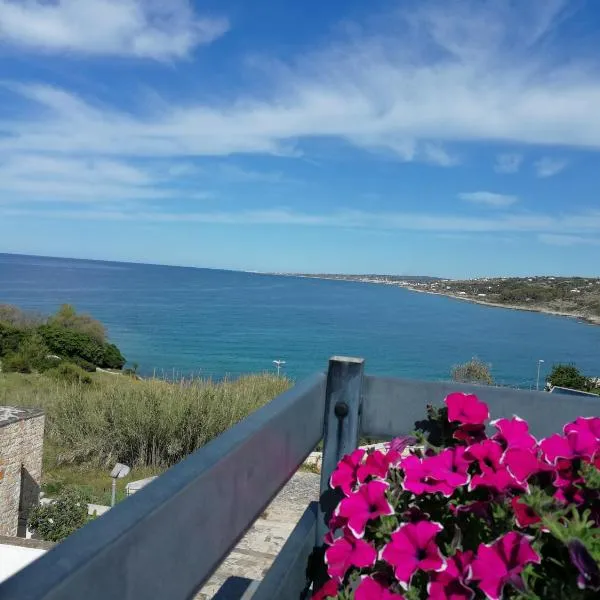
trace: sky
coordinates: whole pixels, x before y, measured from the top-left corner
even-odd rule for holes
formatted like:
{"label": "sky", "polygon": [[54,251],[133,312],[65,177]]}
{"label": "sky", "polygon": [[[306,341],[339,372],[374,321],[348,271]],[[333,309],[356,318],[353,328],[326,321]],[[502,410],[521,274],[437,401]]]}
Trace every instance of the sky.
{"label": "sky", "polygon": [[419,274],[458,277],[543,274],[600,276],[600,4],[592,0],[301,0],[194,0],[0,0],[0,252],[33,254],[262,271]]}

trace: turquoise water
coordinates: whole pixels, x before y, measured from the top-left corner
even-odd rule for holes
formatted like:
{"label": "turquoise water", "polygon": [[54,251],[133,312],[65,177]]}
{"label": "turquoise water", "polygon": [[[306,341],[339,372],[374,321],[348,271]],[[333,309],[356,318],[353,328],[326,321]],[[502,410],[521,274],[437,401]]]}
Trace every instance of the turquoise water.
{"label": "turquoise water", "polygon": [[138,362],[142,374],[186,375],[193,374],[216,377],[273,369],[273,359],[287,360],[286,371],[296,379],[325,368],[328,357],[335,354],[361,356],[367,360],[367,372],[434,380],[448,378],[451,366],[477,356],[491,364],[494,377],[501,383],[526,387],[534,386],[538,359],[544,359],[546,369],[556,362],[575,362],[587,375],[600,376],[600,328],[567,318],[487,307],[392,287],[348,282],[295,278],[202,269],[36,257],[0,254],[0,301],[46,312],[54,311],[61,303],[73,303],[79,310],[90,312],[107,325],[111,339],[119,346],[130,362]]}

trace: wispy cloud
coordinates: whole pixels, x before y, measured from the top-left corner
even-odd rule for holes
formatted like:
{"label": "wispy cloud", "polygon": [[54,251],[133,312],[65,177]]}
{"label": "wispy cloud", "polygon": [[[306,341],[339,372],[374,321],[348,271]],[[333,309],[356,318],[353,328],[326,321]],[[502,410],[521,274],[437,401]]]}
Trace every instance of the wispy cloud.
{"label": "wispy cloud", "polygon": [[229,26],[226,19],[197,16],[189,0],[57,0],[51,3],[44,0],[0,0],[0,43],[27,49],[49,52],[68,52],[96,55],[129,56],[162,60],[186,57],[197,46],[210,43],[224,34]]}
{"label": "wispy cloud", "polygon": [[370,212],[345,209],[328,213],[307,213],[280,208],[267,210],[186,212],[172,212],[129,210],[98,210],[94,208],[79,210],[35,210],[23,208],[5,207],[0,206],[0,215],[7,217],[21,217],[32,216],[55,219],[112,220],[163,223],[213,223],[237,225],[286,225],[310,227],[324,227],[451,233],[487,233],[538,234],[541,241],[564,239],[571,240],[579,237],[596,236],[600,233],[600,211],[556,216],[541,213],[509,214],[487,218],[444,214],[437,215],[421,213],[395,212]]}
{"label": "wispy cloud", "polygon": [[516,153],[510,153],[508,154],[499,154],[496,158],[494,169],[497,173],[509,174],[513,174],[519,171],[523,161],[523,155]]}
{"label": "wispy cloud", "polygon": [[551,177],[558,174],[566,168],[568,164],[568,160],[544,157],[534,163],[535,170],[538,177],[543,178]]}
{"label": "wispy cloud", "polygon": [[593,245],[595,246],[600,245],[600,239],[593,237],[585,237],[577,235],[551,234],[539,234],[538,237],[539,241],[549,245],[564,247],[587,245]]}
{"label": "wispy cloud", "polygon": [[[266,83],[260,95],[243,93],[227,102],[201,103],[185,97],[180,103],[166,103],[158,109],[140,106],[134,113],[62,90],[41,86],[13,88],[37,104],[35,121],[27,113],[0,122],[4,134],[0,142],[0,150],[141,156],[258,154],[287,155],[300,152],[303,138],[337,138],[362,149],[389,152],[406,161],[422,160],[447,165],[457,162],[450,144],[489,141],[600,149],[600,120],[596,117],[600,98],[600,80],[596,66],[586,55],[569,54],[569,64],[548,58],[546,38],[560,22],[565,1],[529,2],[526,8],[508,3],[482,3],[474,0],[460,3],[434,2],[390,15],[374,25],[288,63],[270,62]],[[188,51],[192,44],[180,42],[172,53]]]}
{"label": "wispy cloud", "polygon": [[471,203],[492,208],[505,208],[510,206],[517,202],[518,198],[513,195],[500,194],[487,191],[477,191],[475,192],[462,193],[458,195],[460,199]]}

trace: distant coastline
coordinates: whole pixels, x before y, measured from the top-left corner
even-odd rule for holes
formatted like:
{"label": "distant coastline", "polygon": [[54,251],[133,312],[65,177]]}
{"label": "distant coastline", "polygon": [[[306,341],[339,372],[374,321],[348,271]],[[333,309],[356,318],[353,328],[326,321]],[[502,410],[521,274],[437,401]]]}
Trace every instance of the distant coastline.
{"label": "distant coastline", "polygon": [[[521,304],[497,302],[491,299],[486,299],[486,294],[480,293],[475,296],[465,291],[457,291],[452,286],[464,287],[470,285],[477,285],[482,282],[505,281],[520,281],[529,284],[539,279],[562,282],[576,280],[592,281],[592,285],[600,291],[600,279],[594,278],[557,278],[553,277],[539,278],[506,278],[457,281],[435,277],[423,276],[350,275],[275,273],[273,274],[282,276],[328,280],[343,281],[400,287],[415,292],[443,296],[454,299],[490,307],[540,313],[577,319],[593,325],[600,325],[600,316],[577,310],[562,310],[538,304]],[[572,293],[579,288],[571,288]]]}

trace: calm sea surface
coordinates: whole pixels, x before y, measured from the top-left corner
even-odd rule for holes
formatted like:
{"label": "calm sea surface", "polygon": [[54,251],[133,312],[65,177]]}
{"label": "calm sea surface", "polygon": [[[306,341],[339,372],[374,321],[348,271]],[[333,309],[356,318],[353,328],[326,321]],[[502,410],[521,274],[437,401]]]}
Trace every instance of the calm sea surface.
{"label": "calm sea surface", "polygon": [[110,338],[119,346],[130,362],[139,362],[141,374],[187,375],[194,374],[216,377],[273,369],[272,360],[285,359],[287,373],[296,379],[325,368],[328,357],[335,354],[361,356],[367,360],[367,372],[436,380],[448,378],[451,366],[476,356],[492,364],[493,376],[502,383],[527,387],[534,386],[538,359],[544,359],[547,369],[555,362],[574,362],[590,376],[600,376],[600,328],[567,318],[487,307],[387,286],[200,269],[10,255],[0,254],[0,302],[51,313],[62,303],[70,303],[100,319],[108,328]]}

